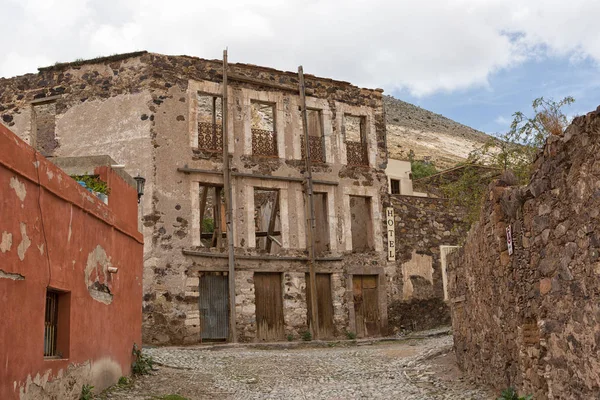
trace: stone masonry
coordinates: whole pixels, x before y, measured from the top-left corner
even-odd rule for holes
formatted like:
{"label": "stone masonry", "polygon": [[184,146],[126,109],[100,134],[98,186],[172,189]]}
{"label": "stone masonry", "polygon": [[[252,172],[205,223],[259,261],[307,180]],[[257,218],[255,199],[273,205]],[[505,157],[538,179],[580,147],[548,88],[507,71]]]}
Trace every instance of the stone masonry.
{"label": "stone masonry", "polygon": [[444,283],[442,257],[443,245],[451,249],[463,241],[467,227],[463,220],[464,211],[460,207],[450,205],[447,199],[397,195],[391,195],[390,202],[395,214],[396,258],[396,263],[387,269],[388,285],[388,321],[390,330],[394,331],[427,329],[450,324],[450,310],[444,299]]}
{"label": "stone masonry", "polygon": [[[40,68],[38,73],[0,80],[0,121],[33,146],[39,144],[47,156],[109,155],[133,177],[139,173],[146,178],[146,190],[140,205],[144,237],[144,342],[156,344],[199,343],[205,319],[198,305],[202,298],[199,286],[206,276],[225,276],[227,269],[225,238],[202,227],[201,210],[206,189],[223,186],[222,159],[216,132],[220,127],[221,111],[216,109],[213,121],[199,114],[219,103],[222,92],[222,61],[140,52]],[[306,278],[307,268],[304,168],[297,74],[245,64],[230,64],[228,73],[229,153],[233,174],[234,245],[237,257],[235,282],[238,341],[261,341],[257,331],[258,274],[272,273],[280,282],[283,327],[276,339],[297,338],[307,329]],[[357,331],[362,295],[353,292],[354,276],[376,276],[378,294],[369,306],[377,309],[376,324],[381,335],[387,332],[387,281],[384,270],[389,269],[384,250],[381,196],[386,194],[387,183],[384,171],[387,162],[385,122],[381,90],[362,89],[348,83],[306,75],[307,105],[312,111],[311,126],[318,127],[317,148],[323,157],[314,166],[315,191],[324,195],[319,225],[327,227],[321,239],[324,248],[317,261],[317,273],[328,274],[334,336],[343,336],[345,331]],[[276,252],[256,247],[257,235],[270,233],[257,231],[255,194],[259,189],[278,192],[273,246]],[[347,128],[355,133],[358,141],[352,142],[346,137],[346,121],[352,118],[361,122]],[[359,248],[358,229],[351,228],[358,215],[365,221],[360,230],[365,237]],[[366,212],[350,212],[356,197],[363,198]],[[218,208],[205,213],[215,225],[219,220]],[[264,107],[273,111],[270,117],[264,116]],[[207,203],[217,208],[219,200]],[[261,127],[253,126],[260,119]]]}
{"label": "stone masonry", "polygon": [[[526,187],[514,187],[501,180],[491,185],[479,221],[471,230],[463,249],[450,256],[449,279],[455,349],[459,365],[470,375],[499,389],[514,385],[521,393],[532,394],[535,399],[597,399],[600,391],[600,125],[600,110],[576,118],[562,135],[549,137],[534,165],[534,175]],[[506,234],[507,228],[511,228],[514,252],[510,255]]]}

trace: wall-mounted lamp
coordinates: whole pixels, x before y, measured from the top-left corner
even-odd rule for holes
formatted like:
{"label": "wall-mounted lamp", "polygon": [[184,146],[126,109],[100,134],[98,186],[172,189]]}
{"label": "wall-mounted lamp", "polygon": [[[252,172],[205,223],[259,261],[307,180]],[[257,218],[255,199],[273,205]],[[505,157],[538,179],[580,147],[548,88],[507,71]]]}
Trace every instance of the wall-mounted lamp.
{"label": "wall-mounted lamp", "polygon": [[144,193],[144,188],[146,179],[139,175],[139,172],[138,175],[135,177],[134,178],[136,182],[138,198],[138,203],[140,203],[140,200]]}

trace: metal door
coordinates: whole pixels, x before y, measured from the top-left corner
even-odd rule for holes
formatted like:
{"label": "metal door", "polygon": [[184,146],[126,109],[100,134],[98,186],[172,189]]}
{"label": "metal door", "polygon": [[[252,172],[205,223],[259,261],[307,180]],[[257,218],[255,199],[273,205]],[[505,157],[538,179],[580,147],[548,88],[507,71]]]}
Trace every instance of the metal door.
{"label": "metal door", "polygon": [[201,333],[201,340],[228,339],[229,318],[228,305],[228,276],[224,273],[205,273],[200,276],[199,285],[199,305]]}
{"label": "metal door", "polygon": [[378,293],[378,275],[353,275],[353,292],[355,316],[356,332],[358,337],[380,336],[380,324]]}
{"label": "metal door", "polygon": [[[317,300],[317,310],[319,326],[318,334],[320,339],[326,338],[330,338],[334,336],[333,311],[333,304],[331,286],[331,274],[316,274]],[[311,303],[311,296],[309,274],[306,274],[306,288],[308,312],[307,317],[308,323],[310,327]]]}
{"label": "metal door", "polygon": [[283,299],[282,290],[281,273],[257,273],[254,273],[254,279],[256,302],[256,313],[257,335],[259,340],[267,341],[282,340],[284,336]]}

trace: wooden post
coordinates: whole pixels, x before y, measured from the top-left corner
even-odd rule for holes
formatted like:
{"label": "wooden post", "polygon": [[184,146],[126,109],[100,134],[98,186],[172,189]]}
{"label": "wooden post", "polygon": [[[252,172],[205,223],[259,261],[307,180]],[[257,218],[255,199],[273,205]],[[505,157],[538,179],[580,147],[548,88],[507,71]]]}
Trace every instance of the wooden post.
{"label": "wooden post", "polygon": [[309,256],[309,269],[311,313],[310,317],[312,337],[318,339],[319,326],[317,304],[316,270],[315,269],[315,235],[316,227],[314,203],[311,158],[309,140],[304,78],[302,65],[298,67],[299,84],[299,88],[301,104],[302,124],[303,128],[305,149],[305,167],[306,171],[305,190],[307,197],[307,235],[307,245]]}
{"label": "wooden post", "polygon": [[223,52],[223,84],[222,107],[222,123],[223,145],[223,174],[225,195],[226,211],[226,226],[228,249],[228,275],[229,297],[229,340],[234,343],[237,342],[236,325],[235,276],[235,260],[234,249],[233,226],[232,190],[230,181],[231,175],[228,146],[228,119],[227,115],[228,107],[228,94],[227,71],[228,67],[227,54],[226,48]]}

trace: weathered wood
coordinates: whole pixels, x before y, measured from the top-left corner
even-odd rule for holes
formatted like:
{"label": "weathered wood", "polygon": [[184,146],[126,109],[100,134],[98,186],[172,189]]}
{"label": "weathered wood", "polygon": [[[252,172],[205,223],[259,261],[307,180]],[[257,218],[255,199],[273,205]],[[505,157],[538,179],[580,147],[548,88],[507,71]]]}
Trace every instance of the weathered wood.
{"label": "weathered wood", "polygon": [[313,338],[318,339],[319,330],[319,326],[317,308],[317,297],[315,263],[315,216],[313,192],[313,187],[311,157],[309,138],[306,103],[306,91],[302,66],[298,66],[299,88],[301,107],[302,124],[304,137],[305,151],[305,177],[306,181],[305,186],[306,201],[307,229],[306,228],[307,238],[307,248],[309,256],[309,268],[311,291],[311,297],[308,299],[311,303],[310,324]]}
{"label": "weathered wood", "polygon": [[[316,285],[318,293],[317,300],[318,298],[317,311],[319,324],[319,335],[322,339],[334,337],[333,312],[333,304],[331,286],[331,274],[323,273],[316,273]],[[310,284],[306,284],[307,298],[311,298],[311,292],[310,275],[306,273],[306,281]],[[308,318],[310,322],[311,308],[311,302],[307,302],[308,310]]]}
{"label": "weathered wood", "polygon": [[[254,178],[262,180],[272,180],[290,182],[304,182],[305,178],[286,177],[254,174],[249,173],[231,172],[231,176],[235,177],[239,177]],[[213,175],[223,175],[222,171],[218,171],[199,169],[185,167],[181,167],[176,170],[184,173],[195,173]],[[338,186],[340,182],[313,179],[313,183],[323,185]],[[204,185],[215,186],[222,186],[218,183],[199,182]]]}
{"label": "weathered wood", "polygon": [[[266,236],[270,241],[274,242],[281,247],[282,247],[281,241],[280,243],[275,237],[268,234]],[[270,253],[270,248],[269,251]]]}
{"label": "weathered wood", "polygon": [[[229,72],[227,75],[228,79],[239,82],[255,84],[261,86],[268,87],[285,91],[289,91],[297,93],[297,88],[280,84],[273,82],[266,81],[251,77],[235,74]],[[313,90],[307,88],[306,93],[309,94],[313,94]]]}
{"label": "weathered wood", "polygon": [[256,314],[257,336],[259,340],[268,341],[282,340],[284,337],[283,297],[281,277],[281,273],[271,273],[255,272],[254,277]]}
{"label": "weathered wood", "polygon": [[213,213],[214,219],[214,233],[213,238],[211,243],[211,247],[221,248],[222,238],[222,232],[223,232],[221,220],[221,194],[222,188],[218,187],[215,187],[214,209]]}
{"label": "weathered wood", "polygon": [[378,275],[353,275],[352,281],[353,285],[353,294],[355,317],[356,333],[358,337],[363,337],[376,336],[380,335],[381,325],[379,308]]}
{"label": "weathered wood", "polygon": [[[279,191],[276,191],[275,201],[272,206],[267,232],[266,249],[267,253],[270,253],[272,248],[273,238],[276,221],[277,215],[279,208],[279,199],[280,195]],[[278,241],[277,243],[281,248],[281,245]]]}
{"label": "weathered wood", "polygon": [[208,192],[208,187],[203,185],[202,189],[202,193],[200,203],[200,228],[199,226],[200,232],[200,236],[202,239],[202,228],[204,217],[206,207]]}
{"label": "weathered wood", "polygon": [[225,192],[226,214],[226,228],[227,234],[229,291],[230,335],[229,340],[234,343],[237,342],[236,325],[235,279],[235,264],[233,215],[232,197],[231,176],[231,172],[229,156],[228,135],[228,76],[227,71],[228,67],[227,50],[226,48],[223,53],[223,82],[222,111],[223,158],[223,176]]}

